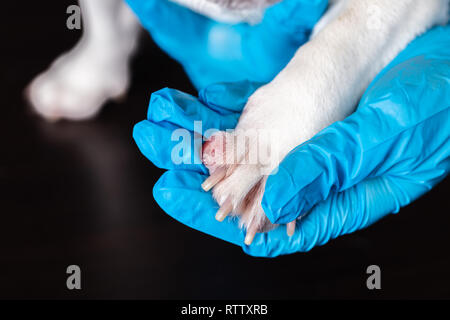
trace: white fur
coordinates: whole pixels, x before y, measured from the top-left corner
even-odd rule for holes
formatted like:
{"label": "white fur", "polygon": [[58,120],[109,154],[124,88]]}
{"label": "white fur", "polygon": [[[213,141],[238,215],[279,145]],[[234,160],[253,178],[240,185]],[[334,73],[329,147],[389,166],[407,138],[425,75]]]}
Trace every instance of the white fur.
{"label": "white fur", "polygon": [[192,10],[221,22],[228,23],[233,23],[246,22],[254,24],[261,20],[264,10],[270,1],[264,0],[252,0],[253,7],[241,6],[240,10],[229,8],[222,4],[227,1],[196,0],[170,0],[184,6],[188,7]]}

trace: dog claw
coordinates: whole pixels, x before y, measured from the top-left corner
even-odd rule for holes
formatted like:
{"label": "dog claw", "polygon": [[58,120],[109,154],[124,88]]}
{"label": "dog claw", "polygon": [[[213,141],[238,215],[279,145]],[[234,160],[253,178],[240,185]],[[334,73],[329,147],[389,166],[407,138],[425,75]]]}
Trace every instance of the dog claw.
{"label": "dog claw", "polygon": [[295,219],[294,221],[291,222],[287,224],[286,229],[287,227],[287,235],[290,237],[292,237],[295,231],[296,223]]}
{"label": "dog claw", "polygon": [[201,186],[204,191],[207,192],[209,191],[226,176],[226,168],[222,167],[224,168],[219,168],[214,171],[202,184]]}
{"label": "dog claw", "polygon": [[222,205],[217,212],[215,217],[217,221],[222,222],[229,214],[233,209],[233,205],[232,204],[231,199],[227,199]]}
{"label": "dog claw", "polygon": [[257,224],[251,224],[247,230],[246,236],[244,242],[247,246],[251,245],[256,234],[258,229],[257,226]]}

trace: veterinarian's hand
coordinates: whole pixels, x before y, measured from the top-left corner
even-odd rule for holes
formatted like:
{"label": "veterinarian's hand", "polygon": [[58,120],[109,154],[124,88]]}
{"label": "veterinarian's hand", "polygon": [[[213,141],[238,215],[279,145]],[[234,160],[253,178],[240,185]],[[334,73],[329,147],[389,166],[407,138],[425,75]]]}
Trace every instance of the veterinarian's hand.
{"label": "veterinarian's hand", "polygon": [[[400,208],[410,203],[430,190],[450,172],[450,25],[445,28],[438,28],[416,40],[377,77],[365,93],[356,112],[343,121],[335,123],[318,134],[312,139],[291,152],[280,165],[277,174],[268,177],[262,205],[267,216],[274,223],[286,223],[306,214],[300,221],[293,239],[264,244],[269,252],[283,253],[309,250],[315,246],[324,244],[331,239],[367,227],[388,214],[398,212]],[[284,247],[277,251],[276,246]]]}
{"label": "veterinarian's hand", "polygon": [[[147,120],[142,121],[135,126],[133,136],[139,148],[144,155],[159,168],[168,169],[162,176],[155,185],[153,191],[154,198],[164,211],[176,219],[190,227],[243,247],[245,235],[238,225],[236,220],[228,219],[221,223],[214,218],[219,207],[213,198],[211,192],[206,192],[201,188],[201,184],[208,176],[208,171],[200,161],[198,148],[202,143],[202,135],[207,130],[213,128],[223,130],[235,127],[249,96],[258,88],[260,84],[244,81],[246,82],[212,85],[201,91],[198,99],[187,94],[171,89],[164,89],[152,94],[147,116]],[[183,157],[179,159],[179,146],[184,147]],[[261,239],[263,235],[256,235],[255,240]],[[195,124],[194,121],[202,121],[201,126]]]}
{"label": "veterinarian's hand", "polygon": [[[450,43],[450,27],[436,29],[416,40],[380,74],[367,91],[355,113],[344,121],[336,123],[293,151],[282,163],[277,174],[269,177],[263,202],[265,212],[272,221],[285,223],[307,213],[297,225],[295,235],[287,237],[284,226],[264,234],[257,234],[251,246],[244,246],[244,235],[232,218],[220,223],[213,218],[218,208],[210,193],[206,193],[199,187],[205,178],[203,165],[183,165],[181,170],[170,170],[161,177],[154,189],[155,199],[166,212],[186,225],[243,247],[244,251],[254,256],[273,256],[308,250],[339,236],[364,228],[421,196],[447,175],[450,169]],[[154,95],[149,110],[149,120],[141,122],[135,127],[134,136],[142,152],[159,167],[170,169],[180,168],[171,161],[171,151],[177,142],[170,141],[173,128],[193,128],[193,120],[203,120],[203,131],[211,127],[222,129],[234,127],[245,101],[257,86],[247,83],[211,86],[200,93],[200,100],[173,90],[164,90]]]}
{"label": "veterinarian's hand", "polygon": [[137,15],[143,25],[151,34],[156,43],[171,56],[182,64],[193,83],[199,89],[213,83],[246,80],[269,82],[287,64],[300,45],[307,41],[310,32],[327,7],[328,0],[293,0],[283,1],[267,9],[263,21],[255,26],[245,24],[229,25],[216,22],[167,0],[126,0]]}

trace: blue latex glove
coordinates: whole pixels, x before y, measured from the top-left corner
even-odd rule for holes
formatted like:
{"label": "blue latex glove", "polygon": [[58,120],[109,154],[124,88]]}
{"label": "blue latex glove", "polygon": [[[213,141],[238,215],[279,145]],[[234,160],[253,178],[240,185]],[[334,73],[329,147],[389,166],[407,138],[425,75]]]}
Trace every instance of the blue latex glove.
{"label": "blue latex glove", "polygon": [[277,174],[269,177],[263,201],[265,211],[271,221],[285,223],[304,213],[309,212],[298,222],[294,236],[288,237],[283,226],[264,234],[257,234],[251,246],[244,245],[244,233],[238,229],[236,220],[228,218],[221,224],[214,219],[218,206],[209,193],[203,192],[200,186],[206,177],[203,165],[174,165],[170,159],[170,153],[175,142],[171,142],[172,130],[179,127],[193,130],[193,120],[204,120],[203,129],[211,127],[222,129],[235,127],[240,112],[248,97],[258,86],[247,82],[230,85],[214,85],[200,92],[199,99],[167,88],[153,95],[147,120],[137,124],[134,130],[134,137],[142,153],[158,166],[170,170],[163,175],[154,187],[154,197],[163,210],[176,219],[193,228],[238,245],[248,254],[268,257],[309,250],[315,246],[324,244],[333,238],[364,228],[413,201],[429,190],[447,175],[450,169],[450,26],[436,28],[413,42],[371,83],[355,113],[343,121],[335,123],[318,134],[314,138],[292,151],[281,164]]}
{"label": "blue latex glove", "polygon": [[214,21],[167,0],[126,0],[130,6],[137,15],[143,25],[151,34],[155,42],[172,57],[182,64],[194,85],[198,88],[203,88],[212,83],[246,80],[269,82],[289,61],[300,45],[307,41],[311,30],[326,9],[329,0],[285,0],[267,9],[262,22],[254,26],[246,24],[228,25]]}

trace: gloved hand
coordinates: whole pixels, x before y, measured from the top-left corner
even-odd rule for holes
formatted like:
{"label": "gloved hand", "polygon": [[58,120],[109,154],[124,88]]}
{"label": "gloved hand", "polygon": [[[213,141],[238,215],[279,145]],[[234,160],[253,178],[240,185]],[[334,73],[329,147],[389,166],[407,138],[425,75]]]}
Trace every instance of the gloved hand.
{"label": "gloved hand", "polygon": [[[436,28],[413,42],[373,81],[362,99],[356,112],[343,121],[335,123],[317,134],[314,138],[293,150],[280,165],[278,173],[269,177],[262,205],[269,219],[275,223],[286,223],[307,212],[297,224],[295,235],[288,237],[283,226],[264,234],[257,234],[251,246],[244,246],[244,232],[238,229],[236,220],[228,218],[221,224],[214,219],[218,206],[209,193],[205,193],[200,186],[206,177],[203,165],[174,165],[171,160],[171,151],[178,141],[171,141],[172,131],[176,128],[194,129],[193,120],[203,120],[203,128],[198,133],[212,127],[220,129],[233,128],[248,97],[258,86],[250,83],[211,86],[200,92],[200,99],[168,89],[155,93],[152,97],[147,120],[137,124],[134,130],[134,137],[141,151],[156,165],[170,170],[163,175],[154,187],[154,196],[159,205],[172,217],[193,228],[238,245],[248,254],[268,257],[308,250],[339,236],[364,228],[413,201],[428,191],[446,176],[450,169],[450,26]],[[184,158],[189,161],[197,160],[194,152]]]}
{"label": "gloved hand", "polygon": [[312,29],[327,7],[328,0],[285,0],[268,8],[261,23],[251,26],[245,23],[230,25],[216,22],[168,0],[126,0],[138,17],[143,25],[151,34],[155,42],[172,57],[182,64],[194,85],[198,88],[203,88],[212,83],[246,80],[269,82],[290,60],[300,45],[306,42]]}

